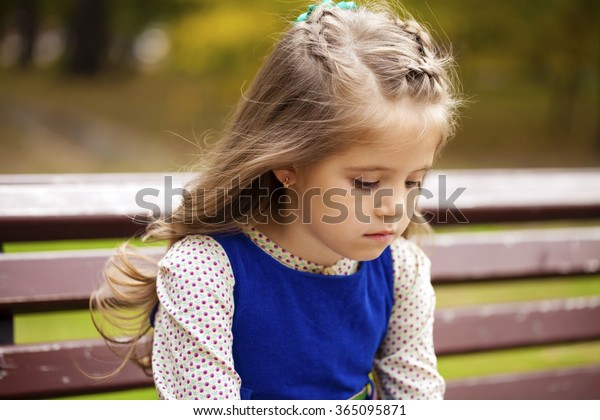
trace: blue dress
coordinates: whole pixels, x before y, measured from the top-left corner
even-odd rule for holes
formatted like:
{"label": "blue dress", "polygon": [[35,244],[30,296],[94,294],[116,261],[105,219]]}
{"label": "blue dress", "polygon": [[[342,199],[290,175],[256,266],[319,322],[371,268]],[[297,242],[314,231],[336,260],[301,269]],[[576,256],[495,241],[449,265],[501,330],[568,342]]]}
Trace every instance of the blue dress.
{"label": "blue dress", "polygon": [[241,399],[348,399],[363,389],[368,382],[376,353],[386,333],[393,303],[393,270],[390,246],[376,259],[362,262],[357,272],[350,275],[325,275],[299,271],[282,264],[259,247],[243,233],[211,235],[224,249],[232,266],[234,277],[233,356],[235,368],[242,381]]}

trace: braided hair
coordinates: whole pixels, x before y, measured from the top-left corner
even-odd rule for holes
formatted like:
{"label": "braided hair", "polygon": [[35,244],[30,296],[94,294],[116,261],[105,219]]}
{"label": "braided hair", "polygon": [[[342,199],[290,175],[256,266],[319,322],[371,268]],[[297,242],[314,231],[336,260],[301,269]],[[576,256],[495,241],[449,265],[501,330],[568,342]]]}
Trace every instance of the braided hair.
{"label": "braided hair", "polygon": [[417,103],[441,105],[444,110],[445,130],[445,139],[450,138],[454,132],[456,110],[460,102],[455,86],[452,57],[435,43],[426,28],[412,18],[403,19],[384,6],[382,12],[373,12],[364,7],[348,10],[344,10],[323,4],[316,7],[304,21],[298,22],[286,36],[291,47],[287,52],[291,56],[298,55],[305,59],[303,64],[314,68],[312,74],[324,82],[319,91],[329,91],[329,104],[343,106],[345,100],[356,106],[358,100],[366,101],[378,96],[392,102],[409,99]]}

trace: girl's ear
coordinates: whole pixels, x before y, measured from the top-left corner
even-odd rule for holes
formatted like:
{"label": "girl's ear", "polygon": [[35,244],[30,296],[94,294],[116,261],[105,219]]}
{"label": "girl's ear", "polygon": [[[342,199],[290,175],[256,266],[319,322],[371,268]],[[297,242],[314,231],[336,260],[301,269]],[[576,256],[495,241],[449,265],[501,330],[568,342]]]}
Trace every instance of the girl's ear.
{"label": "girl's ear", "polygon": [[296,173],[296,169],[292,167],[287,167],[285,168],[281,168],[272,170],[275,176],[282,184],[287,181],[288,185],[292,185],[295,183]]}

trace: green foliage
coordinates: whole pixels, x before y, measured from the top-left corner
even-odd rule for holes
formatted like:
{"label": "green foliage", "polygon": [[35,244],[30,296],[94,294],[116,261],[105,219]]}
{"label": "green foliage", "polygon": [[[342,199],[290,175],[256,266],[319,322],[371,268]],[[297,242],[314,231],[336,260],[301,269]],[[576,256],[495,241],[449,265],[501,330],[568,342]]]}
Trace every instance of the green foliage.
{"label": "green foliage", "polygon": [[575,297],[600,295],[600,276],[596,275],[588,276],[558,277],[553,278],[549,277],[534,279],[499,280],[480,283],[469,283],[446,285],[436,285],[437,307],[441,308],[483,304],[531,301],[542,299],[559,299],[567,297]]}
{"label": "green foliage", "polygon": [[228,1],[206,1],[204,7],[193,13],[189,13],[172,22],[170,32],[173,44],[171,65],[174,70],[184,71],[189,74],[214,74],[238,77],[251,77],[257,69],[265,55],[271,47],[278,34],[285,30],[295,17],[295,9],[301,10],[305,6],[303,2],[273,2],[264,0],[249,2],[234,0]]}
{"label": "green foliage", "polygon": [[[7,253],[22,252],[57,251],[92,249],[113,249],[117,247],[127,240],[126,238],[118,239],[101,239],[79,240],[63,240],[51,241],[29,242],[21,242],[7,243],[3,244],[3,251]],[[133,239],[130,243],[137,247],[166,246],[166,242],[145,243],[138,239]]]}
{"label": "green foliage", "polygon": [[438,368],[443,377],[447,380],[489,375],[516,373],[548,369],[549,365],[553,368],[562,368],[580,366],[600,363],[600,341],[542,346],[538,346],[446,356],[438,357]]}
{"label": "green foliage", "polygon": [[125,1],[115,0],[110,0],[111,19],[110,19],[113,29],[117,33],[134,33],[138,32],[148,25],[154,23],[163,22],[167,22],[182,15],[205,9],[210,2],[194,0],[129,0]]}
{"label": "green foliage", "polygon": [[193,74],[209,72],[223,72],[227,74],[239,74],[248,68],[248,63],[257,60],[252,60],[252,55],[258,36],[265,27],[260,11],[251,7],[242,8],[238,7],[234,8],[223,6],[212,10],[188,15],[180,19],[171,31],[173,45],[172,62],[174,68]]}
{"label": "green foliage", "polygon": [[154,387],[135,389],[120,391],[94,394],[57,398],[53,398],[56,400],[157,400],[157,393]]}

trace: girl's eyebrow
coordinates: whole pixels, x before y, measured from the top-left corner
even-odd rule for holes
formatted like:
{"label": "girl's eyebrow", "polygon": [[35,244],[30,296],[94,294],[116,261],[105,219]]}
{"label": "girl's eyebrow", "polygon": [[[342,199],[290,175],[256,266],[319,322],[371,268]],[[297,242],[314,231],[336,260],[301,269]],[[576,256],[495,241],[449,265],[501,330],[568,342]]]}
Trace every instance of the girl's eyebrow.
{"label": "girl's eyebrow", "polygon": [[414,171],[415,172],[424,171],[428,171],[432,169],[432,166],[431,165],[427,165],[423,167]]}
{"label": "girl's eyebrow", "polygon": [[[345,168],[345,169],[350,170],[371,171],[394,171],[397,169],[383,166],[379,166],[375,165],[376,166],[354,166]],[[427,165],[427,166],[421,168],[413,171],[411,172],[427,171],[431,169],[431,165]]]}
{"label": "girl's eyebrow", "polygon": [[393,170],[395,169],[381,166],[354,166],[352,167],[348,167],[344,169],[348,169],[351,170],[372,171],[395,171]]}

